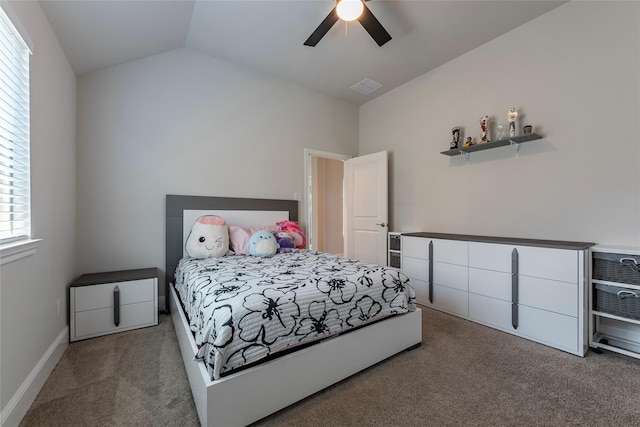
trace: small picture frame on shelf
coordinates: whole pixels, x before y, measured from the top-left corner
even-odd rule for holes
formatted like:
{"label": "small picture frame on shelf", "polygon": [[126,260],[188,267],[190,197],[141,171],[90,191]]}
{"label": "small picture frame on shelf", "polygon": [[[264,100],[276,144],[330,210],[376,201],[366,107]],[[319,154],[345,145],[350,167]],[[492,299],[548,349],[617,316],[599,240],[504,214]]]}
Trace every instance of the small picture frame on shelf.
{"label": "small picture frame on shelf", "polygon": [[452,140],[450,144],[450,149],[457,149],[458,147],[459,142],[460,138],[460,133],[461,129],[460,126],[456,126],[452,128]]}

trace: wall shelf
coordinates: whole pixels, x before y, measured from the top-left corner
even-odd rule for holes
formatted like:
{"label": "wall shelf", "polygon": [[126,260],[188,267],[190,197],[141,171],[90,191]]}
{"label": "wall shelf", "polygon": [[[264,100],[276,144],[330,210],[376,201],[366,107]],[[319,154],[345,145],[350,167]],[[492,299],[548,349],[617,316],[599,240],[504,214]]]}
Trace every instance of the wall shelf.
{"label": "wall shelf", "polygon": [[486,143],[477,144],[467,147],[461,147],[441,152],[441,154],[449,156],[464,155],[467,161],[470,153],[504,146],[511,145],[517,156],[519,149],[519,144],[525,142],[541,139],[543,137],[535,133],[515,137],[508,137],[502,140],[499,140]]}

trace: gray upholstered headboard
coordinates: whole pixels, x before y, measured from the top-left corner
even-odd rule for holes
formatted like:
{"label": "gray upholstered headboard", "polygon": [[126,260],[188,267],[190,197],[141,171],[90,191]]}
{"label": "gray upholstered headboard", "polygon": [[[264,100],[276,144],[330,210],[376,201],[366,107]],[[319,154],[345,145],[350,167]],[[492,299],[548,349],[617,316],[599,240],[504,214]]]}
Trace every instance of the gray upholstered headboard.
{"label": "gray upholstered headboard", "polygon": [[196,196],[172,195],[166,195],[166,256],[165,269],[167,310],[169,306],[169,284],[173,282],[175,269],[179,261],[183,256],[183,249],[184,239],[183,235],[184,225],[184,210],[201,210],[258,211],[285,211],[289,213],[289,220],[298,221],[298,200],[258,199]]}

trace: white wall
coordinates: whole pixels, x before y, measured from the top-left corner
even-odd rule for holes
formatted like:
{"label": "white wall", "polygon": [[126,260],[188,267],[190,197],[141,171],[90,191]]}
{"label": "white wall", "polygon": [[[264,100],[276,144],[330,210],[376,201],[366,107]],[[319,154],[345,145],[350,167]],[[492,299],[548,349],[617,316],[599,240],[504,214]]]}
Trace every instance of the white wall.
{"label": "white wall", "polygon": [[[75,269],[76,221],[75,210],[76,188],[75,159],[76,81],[75,76],[37,2],[19,2],[8,3],[33,42],[34,50],[30,63],[31,116],[32,230],[33,237],[43,239],[35,255],[2,265],[0,273],[0,404],[6,415],[7,404],[59,335],[65,330],[67,323],[67,286],[74,278]],[[61,299],[61,315],[56,318],[56,302]]]}
{"label": "white wall", "polygon": [[[360,110],[360,155],[390,149],[390,206],[392,230],[444,232],[585,241],[621,245],[640,245],[640,78],[639,2],[573,2],[560,7],[362,106]],[[487,113],[495,121],[505,123],[509,107],[516,107],[545,139],[521,144],[519,158],[507,147],[472,153],[468,166],[462,156],[447,157],[438,153],[449,148],[452,127],[460,125],[478,141],[480,133],[479,118]]]}
{"label": "white wall", "polygon": [[[179,49],[80,77],[78,81],[78,241],[80,273],[159,266],[164,272],[165,218],[165,194],[293,199],[294,192],[303,193],[304,148],[354,155],[358,145],[358,111],[356,107],[311,91],[187,49]],[[160,295],[164,296],[164,286],[160,286]]]}

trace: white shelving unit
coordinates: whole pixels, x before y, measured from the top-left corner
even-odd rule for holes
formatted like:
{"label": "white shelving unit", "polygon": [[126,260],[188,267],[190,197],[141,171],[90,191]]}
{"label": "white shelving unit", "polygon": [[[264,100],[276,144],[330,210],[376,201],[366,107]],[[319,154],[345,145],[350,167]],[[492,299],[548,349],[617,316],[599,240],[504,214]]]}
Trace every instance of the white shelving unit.
{"label": "white shelving unit", "polygon": [[401,261],[402,257],[401,248],[401,233],[397,232],[388,232],[388,252],[387,265],[394,268],[401,269]]}
{"label": "white shelving unit", "polygon": [[589,319],[589,346],[595,349],[604,349],[616,352],[640,359],[640,248],[611,247],[598,245],[591,248],[591,273],[589,299],[590,314]]}

